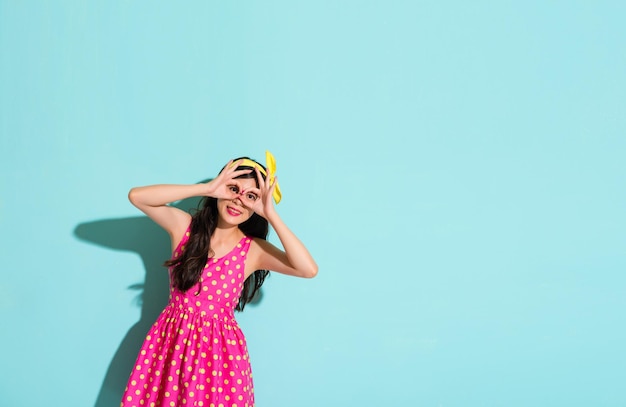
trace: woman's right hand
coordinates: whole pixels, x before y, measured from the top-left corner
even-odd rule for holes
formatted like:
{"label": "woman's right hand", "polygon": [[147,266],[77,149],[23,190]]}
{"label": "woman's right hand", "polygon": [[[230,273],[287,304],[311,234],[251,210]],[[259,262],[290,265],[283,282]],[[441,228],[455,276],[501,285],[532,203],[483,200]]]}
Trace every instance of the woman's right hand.
{"label": "woman's right hand", "polygon": [[233,189],[232,186],[237,184],[235,178],[241,175],[252,172],[252,169],[242,170],[237,170],[237,168],[242,161],[243,160],[233,161],[231,159],[217,177],[205,184],[206,188],[205,193],[206,196],[213,197],[219,199],[233,199],[239,196],[236,191],[240,190],[237,188]]}
{"label": "woman's right hand", "polygon": [[231,160],[215,179],[205,184],[179,185],[166,184],[152,185],[132,188],[129,192],[129,198],[132,203],[170,234],[173,249],[175,248],[185,232],[191,220],[190,214],[174,206],[167,204],[192,197],[205,196],[227,199],[233,199],[238,195],[234,192],[238,190],[235,178],[253,170],[236,170],[240,162],[235,162]]}

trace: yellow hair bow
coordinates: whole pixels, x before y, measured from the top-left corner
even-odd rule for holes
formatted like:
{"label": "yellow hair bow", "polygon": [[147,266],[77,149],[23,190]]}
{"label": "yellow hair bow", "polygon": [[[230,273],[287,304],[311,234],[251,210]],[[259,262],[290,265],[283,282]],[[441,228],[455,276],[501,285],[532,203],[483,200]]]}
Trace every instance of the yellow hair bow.
{"label": "yellow hair bow", "polygon": [[[267,171],[260,165],[254,161],[249,159],[243,159],[239,165],[240,166],[247,166],[255,168],[258,168],[261,173],[266,177],[268,177],[268,171],[270,183],[274,183],[276,168],[276,164],[274,156],[268,151],[266,151],[266,163]],[[278,204],[282,198],[282,195],[278,183],[276,183],[273,193],[273,197],[274,201]]]}

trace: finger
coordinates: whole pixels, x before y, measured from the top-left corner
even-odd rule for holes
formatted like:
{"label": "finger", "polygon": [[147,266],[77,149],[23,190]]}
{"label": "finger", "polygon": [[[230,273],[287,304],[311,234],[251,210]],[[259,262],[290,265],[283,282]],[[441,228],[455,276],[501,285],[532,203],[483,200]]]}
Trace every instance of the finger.
{"label": "finger", "polygon": [[220,175],[224,173],[228,172],[233,164],[233,160],[232,159],[228,161],[228,162],[224,167],[219,173],[218,175]]}
{"label": "finger", "polygon": [[243,169],[239,170],[232,170],[227,173],[226,172],[223,176],[224,183],[232,180],[238,177],[251,172],[251,170],[247,169]]}
{"label": "finger", "polygon": [[229,174],[237,170],[239,163],[240,165],[240,160],[235,161],[231,160],[231,161],[227,168],[227,173],[229,173]]}
{"label": "finger", "polygon": [[237,170],[237,169],[241,164],[243,161],[243,159],[236,160],[238,161],[230,160],[229,162],[225,168],[231,173]]}
{"label": "finger", "polygon": [[277,176],[275,176],[273,182],[272,182],[269,190],[269,194],[272,195],[274,190],[275,190],[277,183]]}
{"label": "finger", "polygon": [[268,169],[267,174],[267,175],[265,179],[265,183],[266,189],[269,189],[271,184],[271,175]]}
{"label": "finger", "polygon": [[241,205],[245,207],[254,211],[255,212],[257,211],[256,207],[257,205],[248,203],[244,200],[242,200],[241,203]]}
{"label": "finger", "polygon": [[264,181],[261,173],[258,167],[255,167],[254,170],[255,170],[259,186],[262,187],[267,187],[267,186]]}
{"label": "finger", "polygon": [[253,171],[250,169],[244,169],[240,170],[237,170],[230,173],[229,176],[231,178],[235,178],[238,176],[251,173]]}

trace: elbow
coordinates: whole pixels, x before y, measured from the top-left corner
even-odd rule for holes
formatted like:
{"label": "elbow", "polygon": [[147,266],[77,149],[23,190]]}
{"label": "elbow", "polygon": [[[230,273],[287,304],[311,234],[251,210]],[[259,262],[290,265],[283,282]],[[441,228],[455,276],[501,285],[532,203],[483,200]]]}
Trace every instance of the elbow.
{"label": "elbow", "polygon": [[135,206],[137,206],[138,198],[138,193],[137,188],[131,188],[128,193],[128,198],[131,203]]}
{"label": "elbow", "polygon": [[313,278],[317,276],[318,272],[318,267],[315,263],[311,268],[307,270],[303,277],[308,278]]}

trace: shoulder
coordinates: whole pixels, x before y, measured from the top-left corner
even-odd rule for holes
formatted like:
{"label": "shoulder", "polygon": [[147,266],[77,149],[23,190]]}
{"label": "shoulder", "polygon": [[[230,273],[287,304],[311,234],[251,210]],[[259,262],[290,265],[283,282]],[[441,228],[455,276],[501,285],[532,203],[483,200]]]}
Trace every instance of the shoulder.
{"label": "shoulder", "polygon": [[273,245],[265,240],[257,237],[247,236],[250,240],[248,250],[246,263],[255,268],[261,269],[264,262],[263,260],[272,249]]}
{"label": "shoulder", "polygon": [[246,236],[245,242],[249,242],[247,258],[248,261],[255,261],[262,249],[262,242],[266,242],[262,239],[250,236]]}
{"label": "shoulder", "polygon": [[260,255],[263,253],[271,252],[278,249],[273,244],[262,238],[254,237],[249,236],[250,242],[249,251],[248,249],[249,254],[254,255]]}
{"label": "shoulder", "polygon": [[285,273],[289,267],[289,263],[286,256],[285,252],[266,240],[254,237],[252,240],[250,245],[248,258],[252,267],[256,269],[261,269],[281,272]]}

